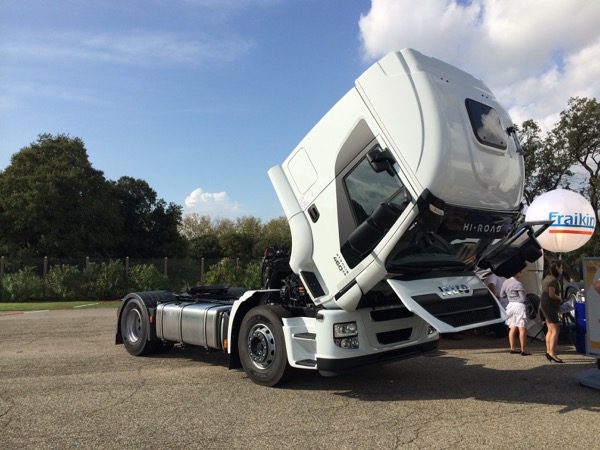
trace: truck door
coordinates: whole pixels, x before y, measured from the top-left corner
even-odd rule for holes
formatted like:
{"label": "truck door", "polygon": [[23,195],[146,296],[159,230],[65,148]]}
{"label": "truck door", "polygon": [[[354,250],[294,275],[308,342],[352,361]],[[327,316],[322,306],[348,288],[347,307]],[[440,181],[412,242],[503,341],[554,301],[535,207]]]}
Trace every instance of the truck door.
{"label": "truck door", "polygon": [[[372,251],[394,224],[411,202],[412,198],[407,186],[400,176],[399,168],[394,157],[390,151],[376,144],[353,166],[342,176],[338,177],[339,190],[346,193],[339,198],[345,198],[345,202],[339,201],[338,206],[338,215],[342,216],[342,211],[347,211],[349,217],[343,221],[347,225],[345,230],[340,229],[340,238],[341,252],[349,266],[353,268]],[[347,231],[350,225],[351,233],[343,234],[342,231]]]}

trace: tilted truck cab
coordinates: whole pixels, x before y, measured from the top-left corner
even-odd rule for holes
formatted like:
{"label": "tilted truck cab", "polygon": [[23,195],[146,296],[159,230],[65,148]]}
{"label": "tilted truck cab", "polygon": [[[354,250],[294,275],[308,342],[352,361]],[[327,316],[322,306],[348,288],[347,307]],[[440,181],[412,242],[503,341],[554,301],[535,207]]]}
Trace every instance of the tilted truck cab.
{"label": "tilted truck cab", "polygon": [[[356,86],[339,101],[303,140],[282,165],[272,168],[269,173],[289,221],[294,242],[290,264],[295,273],[299,273],[314,302],[326,308],[340,308],[350,311],[360,307],[363,295],[383,279],[387,279],[402,301],[436,291],[466,297],[484,286],[472,275],[456,275],[473,270],[483,251],[495,240],[506,238],[515,228],[521,217],[524,165],[509,117],[482,82],[458,69],[412,50],[387,55],[356,80]],[[486,321],[467,312],[464,325]],[[496,320],[501,316],[491,311],[486,320]]]}
{"label": "tilted truck cab", "polygon": [[[454,332],[504,321],[504,310],[473,270],[479,267],[508,277],[542,254],[534,235],[540,228],[521,223],[524,168],[522,153],[511,120],[486,86],[479,80],[454,67],[409,48],[382,58],[357,79],[355,85],[314,127],[281,165],[273,167],[268,173],[290,225],[292,244],[288,273],[265,281],[265,289],[233,298],[225,292],[213,296],[200,288],[145,305],[150,312],[141,314],[139,338],[150,342],[193,344],[230,352],[234,364],[239,360],[249,377],[258,384],[274,385],[284,380],[293,368],[314,369],[328,376],[374,363],[419,355],[436,348],[440,332]],[[121,318],[117,327],[117,342],[126,341],[128,321]],[[212,343],[206,338],[185,339],[183,325],[188,336],[210,335]],[[220,320],[209,316],[209,310],[220,311]],[[148,316],[148,332],[144,334],[144,316]],[[151,321],[152,313],[158,314],[157,320]]]}

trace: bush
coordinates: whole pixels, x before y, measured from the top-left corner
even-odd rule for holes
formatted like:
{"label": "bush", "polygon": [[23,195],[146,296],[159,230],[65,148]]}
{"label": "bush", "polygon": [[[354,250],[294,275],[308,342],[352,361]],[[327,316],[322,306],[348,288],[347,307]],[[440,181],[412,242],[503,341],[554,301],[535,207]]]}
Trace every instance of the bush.
{"label": "bush", "polygon": [[[124,265],[119,261],[110,261],[102,264],[91,263],[83,270],[71,265],[57,265],[52,267],[49,272],[46,281],[48,289],[48,295],[65,300],[91,299],[96,300],[107,300],[121,298],[131,291],[146,291],[166,289],[166,280],[154,265],[148,264],[135,265],[129,271],[129,276],[126,275]],[[33,284],[38,283],[34,274],[26,279]]]}
{"label": "bush", "polygon": [[67,265],[56,265],[51,268],[47,276],[47,286],[49,287],[52,294],[62,299],[71,300],[85,298],[85,293],[82,287],[84,284],[84,278],[82,273],[77,266]]}
{"label": "bush", "polygon": [[262,281],[261,278],[261,262],[252,262],[247,264],[244,270],[241,283],[239,286],[244,287],[250,290],[260,289]]}
{"label": "bush", "polygon": [[208,285],[223,285],[243,287],[250,289],[256,289],[260,287],[261,281],[261,267],[259,262],[253,262],[244,266],[235,264],[231,259],[224,258],[210,268],[205,275],[203,284]]}
{"label": "bush", "polygon": [[34,267],[27,267],[14,274],[7,274],[3,276],[2,281],[3,300],[9,302],[25,301],[33,299],[38,299],[44,297],[44,282],[34,271]]}
{"label": "bush", "polygon": [[89,264],[84,271],[85,281],[88,288],[87,293],[90,298],[98,300],[110,300],[124,297],[128,292],[127,281],[124,266],[120,261],[110,261],[107,263],[101,263],[100,265],[93,263]]}
{"label": "bush", "polygon": [[203,285],[225,285],[236,286],[237,268],[227,257],[219,261],[215,264],[211,266],[205,274],[203,281]]}
{"label": "bush", "polygon": [[166,289],[166,281],[164,277],[153,264],[142,264],[133,266],[129,271],[128,278],[129,276],[129,286],[131,291],[149,291]]}
{"label": "bush", "polygon": [[[192,277],[198,268],[196,263],[179,264],[172,269],[175,274],[167,278],[152,264],[137,264],[132,266],[126,275],[124,264],[117,260],[112,260],[107,263],[89,263],[84,270],[75,265],[58,264],[51,267],[45,280],[37,275],[35,267],[25,267],[16,273],[3,275],[0,293],[3,301],[25,301],[33,299],[59,300],[110,300],[124,297],[128,292],[137,291],[170,290],[174,292],[182,288],[186,278]],[[260,262],[253,262],[245,264],[237,264],[235,260],[225,258],[212,265],[204,276],[203,285],[228,285],[234,287],[243,287],[247,289],[258,289],[261,285],[261,270]],[[189,279],[190,285],[195,283],[195,279]]]}

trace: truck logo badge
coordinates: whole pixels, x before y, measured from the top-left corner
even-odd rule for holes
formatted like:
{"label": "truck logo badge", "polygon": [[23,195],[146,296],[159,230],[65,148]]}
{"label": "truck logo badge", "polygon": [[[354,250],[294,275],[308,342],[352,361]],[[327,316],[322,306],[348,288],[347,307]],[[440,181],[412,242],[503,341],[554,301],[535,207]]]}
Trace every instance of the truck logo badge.
{"label": "truck logo badge", "polygon": [[502,224],[478,224],[466,222],[463,225],[463,231],[469,232],[482,233],[502,233]]}
{"label": "truck logo badge", "polygon": [[452,295],[465,294],[469,293],[470,290],[468,286],[464,284],[460,284],[462,285],[453,285],[439,286],[438,288],[440,291],[442,296],[448,296]]}

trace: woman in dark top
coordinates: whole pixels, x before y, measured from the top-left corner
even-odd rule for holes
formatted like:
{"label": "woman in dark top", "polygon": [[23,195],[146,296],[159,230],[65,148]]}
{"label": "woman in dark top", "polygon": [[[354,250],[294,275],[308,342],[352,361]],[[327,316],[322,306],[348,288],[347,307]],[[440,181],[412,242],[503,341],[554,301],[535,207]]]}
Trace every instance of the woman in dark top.
{"label": "woman in dark top", "polygon": [[540,307],[540,316],[546,323],[548,330],[545,337],[546,347],[546,357],[550,362],[563,363],[561,359],[556,356],[556,349],[559,333],[559,310],[562,300],[560,293],[559,277],[563,272],[562,261],[552,261],[550,266],[548,275],[542,280],[542,291]]}

